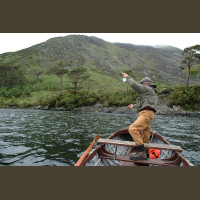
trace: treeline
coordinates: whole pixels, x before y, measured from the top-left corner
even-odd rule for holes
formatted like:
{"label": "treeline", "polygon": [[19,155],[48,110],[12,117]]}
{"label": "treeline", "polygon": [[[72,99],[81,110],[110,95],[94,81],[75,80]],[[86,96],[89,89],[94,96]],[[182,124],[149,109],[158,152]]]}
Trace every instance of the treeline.
{"label": "treeline", "polygon": [[0,66],[0,87],[4,86],[5,87],[9,87],[7,88],[13,87],[18,85],[23,86],[27,81],[25,77],[25,73],[20,67]]}
{"label": "treeline", "polygon": [[18,97],[22,95],[24,91],[25,96],[26,95],[30,95],[30,91],[27,91],[26,88],[23,92],[23,88],[28,82],[28,81],[25,75],[25,71],[21,68],[17,66],[0,66],[0,95],[6,97],[11,97],[13,96]]}
{"label": "treeline", "polygon": [[[58,61],[55,66],[45,71],[41,66],[33,66],[30,68],[21,67],[5,66],[1,66],[0,69],[1,76],[0,79],[0,96],[7,99],[0,99],[0,107],[22,107],[20,108],[28,107],[39,106],[51,108],[52,107],[63,107],[69,110],[82,106],[90,105],[94,105],[96,103],[101,103],[105,106],[121,106],[129,104],[135,102],[137,94],[134,90],[130,90],[126,85],[123,91],[119,90],[117,91],[111,88],[107,87],[103,87],[99,84],[93,79],[91,77],[86,68],[82,66],[71,69],[67,64],[62,61]],[[48,81],[43,89],[41,86],[45,75]],[[55,87],[50,87],[50,81],[57,76],[57,81],[53,80],[53,86]],[[45,94],[48,90],[49,92],[46,96],[41,94],[41,92]],[[54,95],[50,95],[50,93],[54,93]],[[30,100],[34,98],[34,101]],[[63,79],[65,81],[63,84]],[[57,87],[54,86],[57,84]],[[65,89],[62,88],[65,86]],[[29,98],[25,98],[26,97],[31,97]],[[121,84],[123,85],[123,81]]]}
{"label": "treeline", "polygon": [[[40,77],[41,75],[45,76],[45,74],[48,78],[50,82],[52,78],[51,74],[59,78],[59,86],[53,88],[59,88],[60,93],[60,97],[62,96],[63,86],[63,80],[64,76],[67,76],[71,87],[69,87],[69,91],[70,91],[74,94],[76,94],[79,88],[80,88],[84,81],[91,82],[89,74],[87,74],[87,70],[83,67],[78,67],[73,69],[69,69],[69,67],[65,65],[62,61],[59,62],[55,64],[58,64],[54,67],[49,68],[51,69],[45,69],[39,66],[24,67],[18,66],[5,66],[7,65],[0,66],[0,95],[4,97],[13,97],[11,96],[18,97],[24,95],[30,96],[31,92],[39,91],[40,89],[40,85],[43,81]],[[47,87],[43,90],[49,90],[46,88],[53,89],[51,88],[53,87]],[[87,91],[89,91],[89,87],[87,87]]]}

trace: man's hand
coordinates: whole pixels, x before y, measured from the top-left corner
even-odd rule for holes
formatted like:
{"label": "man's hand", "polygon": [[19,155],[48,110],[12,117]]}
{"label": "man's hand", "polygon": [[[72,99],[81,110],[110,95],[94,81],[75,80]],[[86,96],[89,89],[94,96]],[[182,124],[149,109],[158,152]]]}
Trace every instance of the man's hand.
{"label": "man's hand", "polygon": [[127,106],[131,109],[135,107],[133,106],[135,105],[131,104]]}
{"label": "man's hand", "polygon": [[123,77],[126,78],[128,77],[128,74],[122,72]]}

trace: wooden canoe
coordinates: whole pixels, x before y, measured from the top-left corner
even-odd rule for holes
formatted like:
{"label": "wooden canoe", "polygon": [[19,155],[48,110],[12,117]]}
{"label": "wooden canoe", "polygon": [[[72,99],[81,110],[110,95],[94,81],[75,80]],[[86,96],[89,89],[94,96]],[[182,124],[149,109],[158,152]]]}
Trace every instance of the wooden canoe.
{"label": "wooden canoe", "polygon": [[148,144],[144,144],[146,149],[150,149],[152,148],[161,150],[160,156],[156,159],[149,158],[146,160],[134,161],[129,158],[129,154],[135,151],[133,147],[135,143],[132,138],[128,132],[128,126],[112,134],[106,139],[99,139],[97,144],[88,154],[88,155],[83,158],[80,158],[78,162],[74,166],[193,166],[193,164],[188,161],[181,153],[182,149],[178,146],[172,145],[168,142],[159,134],[151,130],[151,135],[150,139],[152,141]]}

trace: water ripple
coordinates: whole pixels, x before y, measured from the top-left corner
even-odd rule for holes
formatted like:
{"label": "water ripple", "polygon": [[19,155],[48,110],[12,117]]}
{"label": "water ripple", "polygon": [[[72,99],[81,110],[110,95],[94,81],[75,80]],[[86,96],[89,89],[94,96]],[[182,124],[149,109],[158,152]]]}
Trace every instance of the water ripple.
{"label": "water ripple", "polygon": [[[97,113],[56,112],[54,111],[30,110],[0,109],[0,153],[3,155],[0,158],[0,165],[21,166],[73,166],[75,163],[92,141],[96,134],[100,134],[101,138],[106,138],[112,133],[124,127],[128,126],[135,121],[138,115],[128,115]],[[199,141],[200,137],[199,117],[173,116],[166,116],[156,115],[152,125],[152,129],[163,135],[170,143],[181,146],[183,149],[183,155],[190,160],[193,164],[197,165],[200,160],[200,145]]]}

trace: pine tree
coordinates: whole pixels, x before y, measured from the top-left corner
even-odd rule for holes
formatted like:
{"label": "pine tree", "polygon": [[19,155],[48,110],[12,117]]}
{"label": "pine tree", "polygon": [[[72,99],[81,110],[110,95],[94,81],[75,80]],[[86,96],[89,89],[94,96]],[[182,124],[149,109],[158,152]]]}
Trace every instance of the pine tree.
{"label": "pine tree", "polygon": [[186,86],[188,91],[190,78],[190,73],[193,66],[197,64],[200,59],[200,45],[194,45],[196,46],[189,47],[184,49],[182,53],[184,57],[184,59],[181,63],[181,66],[180,66],[182,70],[186,68],[187,70],[187,79]]}
{"label": "pine tree", "polygon": [[69,77],[71,82],[73,85],[73,92],[76,96],[77,92],[77,91],[80,87],[84,80],[89,79],[90,76],[87,74],[87,70],[85,68],[81,67],[78,67],[74,69],[70,71],[69,70],[68,77]]}
{"label": "pine tree", "polygon": [[68,73],[68,65],[66,64],[61,60],[57,63],[56,67],[51,68],[49,72],[49,73],[54,74],[59,77],[60,81],[60,97],[62,96],[62,92],[63,84],[62,79],[63,81],[63,76]]}

